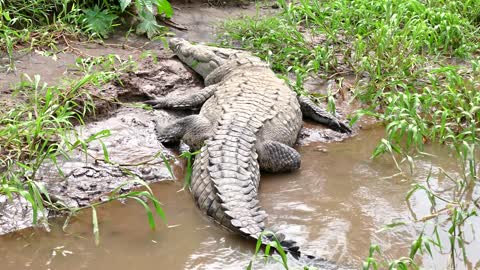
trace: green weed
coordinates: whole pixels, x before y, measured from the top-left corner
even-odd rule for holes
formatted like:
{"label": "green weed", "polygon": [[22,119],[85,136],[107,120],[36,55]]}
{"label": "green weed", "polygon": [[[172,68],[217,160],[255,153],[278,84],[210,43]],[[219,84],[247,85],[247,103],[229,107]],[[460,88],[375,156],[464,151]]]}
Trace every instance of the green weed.
{"label": "green weed", "polygon": [[187,162],[186,167],[185,177],[184,181],[184,185],[182,189],[189,188],[191,184],[191,178],[193,166],[193,157],[198,154],[199,154],[201,150],[198,150],[194,152],[185,151],[178,157],[183,158],[185,158]]}
{"label": "green weed", "polygon": [[[261,250],[261,248],[264,244],[264,239],[273,239],[265,246],[264,253],[262,256],[265,260],[265,264],[269,258],[280,263],[285,270],[289,270],[287,255],[280,243],[280,242],[274,233],[269,231],[263,231],[259,236],[256,245],[255,251],[253,256],[246,269],[251,270],[253,269],[253,264]],[[271,251],[272,247],[279,253],[280,259],[276,256],[272,256]]]}
{"label": "green weed", "polygon": [[[137,180],[128,181],[114,189],[110,194],[107,200],[99,202],[93,203],[89,207],[70,209],[60,209],[69,211],[69,217],[65,221],[63,228],[65,229],[70,221],[72,216],[74,216],[77,212],[87,208],[90,208],[92,212],[92,226],[95,244],[99,246],[100,240],[100,230],[96,208],[101,205],[107,203],[118,200],[130,199],[140,204],[145,211],[148,220],[148,224],[151,230],[155,230],[157,226],[154,217],[157,216],[167,225],[167,219],[159,201],[155,197],[152,191],[146,182],[136,179]],[[125,193],[121,192],[122,187],[132,184],[139,184],[144,190],[136,190]],[[153,206],[153,208],[146,203],[150,201]]]}
{"label": "green weed", "polygon": [[[470,10],[479,11],[478,1],[434,1],[425,2],[414,0],[379,1],[367,0],[343,1],[321,1],[300,0],[289,3],[278,1],[284,12],[280,16],[263,18],[256,16],[228,22],[224,25],[224,34],[219,37],[224,46],[239,45],[254,52],[259,56],[272,64],[275,71],[279,72],[286,78],[296,77],[296,81],[290,84],[297,93],[305,94],[302,83],[310,76],[335,76],[343,70],[358,74],[357,78],[367,77],[366,84],[357,84],[356,96],[374,108],[387,105],[388,97],[384,93],[392,96],[405,91],[418,94],[424,88],[431,87],[433,80],[425,80],[431,73],[434,62],[445,62],[447,57],[455,56],[470,58],[479,48],[479,27],[477,17]],[[437,92],[445,89],[437,83]],[[437,81],[443,81],[444,77],[437,76]],[[330,108],[333,103],[329,100]]]}
{"label": "green weed", "polygon": [[404,257],[397,259],[391,261],[385,264],[376,260],[375,253],[382,254],[381,248],[377,245],[371,245],[369,249],[369,254],[363,263],[362,268],[364,270],[371,270],[369,269],[376,270],[380,269],[399,270],[407,270],[412,269],[416,270],[421,268],[414,262],[414,258],[418,250],[418,244],[420,243],[422,235],[420,235],[420,238],[416,240],[412,245],[411,252],[409,257]]}

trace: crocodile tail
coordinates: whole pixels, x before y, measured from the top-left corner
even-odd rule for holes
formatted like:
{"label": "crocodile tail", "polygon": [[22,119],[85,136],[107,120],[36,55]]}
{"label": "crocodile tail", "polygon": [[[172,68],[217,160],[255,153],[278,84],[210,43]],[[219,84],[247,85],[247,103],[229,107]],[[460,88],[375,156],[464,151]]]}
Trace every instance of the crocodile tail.
{"label": "crocodile tail", "polygon": [[[262,234],[265,230],[265,222],[267,215],[265,211],[261,209],[258,199],[258,191],[260,176],[258,157],[255,146],[256,139],[255,135],[262,122],[257,119],[258,115],[253,113],[241,117],[236,113],[225,113],[220,120],[213,136],[207,140],[195,160],[192,173],[191,189],[196,203],[200,209],[218,223],[232,231],[237,232],[246,237],[256,240],[261,238],[264,245],[271,243],[274,239]],[[290,254],[295,258],[299,259],[302,255],[296,241],[286,240],[280,233],[277,238],[284,251]]]}
{"label": "crocodile tail", "polygon": [[304,259],[312,260],[316,258],[315,256],[310,255],[302,253],[300,250],[299,244],[295,241],[290,239],[286,239],[285,235],[282,233],[276,233],[272,235],[266,235],[262,241],[265,245],[274,241],[277,240],[280,245],[284,251],[284,252],[289,254],[293,257],[298,260],[301,258],[306,258]]}
{"label": "crocodile tail", "polygon": [[328,270],[340,270],[339,266],[335,263],[331,261],[329,261],[324,258],[311,255],[300,251],[299,245],[296,241],[289,239],[285,239],[285,235],[281,233],[276,233],[274,238],[273,235],[266,236],[264,241],[265,245],[273,241],[277,240],[282,248],[286,254],[289,254],[299,262],[302,267],[311,266],[319,269]]}
{"label": "crocodile tail", "polygon": [[[294,258],[298,260],[302,255],[301,251],[300,253],[300,248],[295,241],[291,240],[283,240],[285,241],[281,241],[280,244],[285,251],[287,253],[291,254]],[[310,259],[310,256],[309,257]]]}
{"label": "crocodile tail", "polygon": [[211,138],[206,141],[195,161],[193,166],[191,188],[196,202],[200,209],[215,221],[233,231],[238,232],[244,236],[257,238],[264,229],[264,222],[267,216],[266,212],[261,210],[257,199],[260,174],[255,147],[256,136],[255,135],[256,129],[249,125],[248,117],[255,117],[250,115],[240,122],[236,113],[224,113]]}

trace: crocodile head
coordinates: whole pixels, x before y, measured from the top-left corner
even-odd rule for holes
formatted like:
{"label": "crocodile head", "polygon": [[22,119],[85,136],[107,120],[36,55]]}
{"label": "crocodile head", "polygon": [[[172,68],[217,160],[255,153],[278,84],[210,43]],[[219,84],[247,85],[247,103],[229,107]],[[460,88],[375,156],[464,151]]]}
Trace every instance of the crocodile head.
{"label": "crocodile head", "polygon": [[203,45],[194,45],[183,39],[177,38],[173,38],[169,40],[169,48],[179,57],[181,61],[189,66],[204,78],[214,70],[223,64],[234,55],[244,52],[237,50],[224,48],[220,48]]}

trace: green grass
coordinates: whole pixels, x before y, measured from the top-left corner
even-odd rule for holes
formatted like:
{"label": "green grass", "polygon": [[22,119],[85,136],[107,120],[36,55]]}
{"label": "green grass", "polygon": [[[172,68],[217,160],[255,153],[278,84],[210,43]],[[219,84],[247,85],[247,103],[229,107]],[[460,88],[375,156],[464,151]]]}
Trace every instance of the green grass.
{"label": "green grass", "polygon": [[[118,26],[122,25],[134,28],[138,34],[145,34],[150,38],[163,35],[167,29],[157,23],[157,16],[169,18],[173,15],[173,10],[167,0],[103,0],[99,1],[87,0],[83,1],[67,0],[18,0],[14,1],[0,0],[0,52],[5,52],[8,56],[10,61],[7,70],[14,70],[14,52],[20,50],[31,50],[38,47],[58,50],[57,46],[58,42],[65,42],[72,37],[105,38]],[[132,16],[136,20],[129,20]]]}
{"label": "green grass", "polygon": [[[259,236],[257,240],[255,251],[253,256],[246,268],[246,270],[250,270],[254,269],[254,264],[258,259],[259,254],[264,259],[264,263],[266,263],[270,260],[278,263],[282,265],[285,270],[289,270],[290,268],[288,264],[288,260],[286,251],[285,251],[277,237],[273,232],[265,230]],[[302,267],[302,269],[307,270],[313,270],[317,268]],[[277,254],[271,254],[272,247]],[[263,244],[268,241],[268,244]],[[265,248],[262,250],[262,246]],[[260,252],[263,251],[263,254]]]}
{"label": "green grass", "polygon": [[[273,69],[290,84],[298,94],[311,95],[303,87],[304,81],[311,78],[340,79],[346,75],[355,75],[353,96],[363,104],[363,108],[350,116],[352,125],[363,115],[374,116],[385,124],[385,138],[380,141],[371,157],[376,157],[385,153],[390,154],[402,175],[408,178],[409,174],[402,170],[402,163],[408,163],[414,169],[414,156],[423,153],[425,144],[438,143],[451,147],[453,156],[457,156],[462,173],[460,177],[445,176],[451,180],[453,192],[449,194],[436,190],[427,184],[414,184],[405,199],[408,203],[416,192],[425,193],[430,201],[435,230],[422,233],[412,246],[409,256],[393,260],[383,257],[379,247],[372,246],[363,269],[418,269],[416,255],[431,255],[433,249],[449,250],[452,261],[458,266],[467,260],[459,261],[457,251],[466,258],[464,233],[465,226],[480,209],[479,198],[472,197],[472,190],[479,185],[477,162],[480,127],[480,0],[454,1],[432,0],[328,0],[324,1],[296,0],[289,2],[277,0],[282,9],[279,15],[272,17],[253,16],[226,22],[224,26],[224,33],[219,36],[220,45],[231,47],[240,46],[251,51],[271,64]],[[334,95],[330,94],[322,97],[331,111],[335,111]],[[442,243],[436,236],[441,231],[450,237],[450,242]]]}

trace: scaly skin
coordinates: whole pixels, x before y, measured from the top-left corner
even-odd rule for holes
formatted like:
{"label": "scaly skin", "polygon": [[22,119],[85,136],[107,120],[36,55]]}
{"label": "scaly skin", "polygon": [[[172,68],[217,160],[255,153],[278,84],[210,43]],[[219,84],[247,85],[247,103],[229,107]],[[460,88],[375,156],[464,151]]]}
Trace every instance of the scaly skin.
{"label": "scaly skin", "polygon": [[260,174],[258,161],[257,145],[268,140],[279,142],[290,146],[294,144],[302,123],[301,112],[296,96],[281,80],[277,78],[269,68],[255,59],[242,58],[234,61],[235,69],[217,85],[217,90],[214,95],[201,109],[200,114],[214,123],[212,136],[207,139],[199,157],[195,158],[192,177],[192,190],[197,204],[202,211],[224,226],[256,239],[265,228],[264,223],[267,214],[259,208],[257,197]]}
{"label": "scaly skin", "polygon": [[[170,39],[170,47],[181,60],[203,76],[207,87],[202,91],[186,97],[156,99],[146,102],[157,108],[190,108],[202,106],[199,115],[187,117],[165,127],[157,126],[157,133],[160,140],[164,142],[183,140],[194,149],[201,149],[200,154],[194,159],[191,188],[196,203],[201,210],[222,226],[256,240],[265,229],[266,214],[260,207],[257,199],[260,175],[260,169],[271,172],[290,171],[300,168],[300,155],[291,147],[295,142],[302,125],[302,113],[341,132],[350,132],[350,128],[325,111],[315,105],[307,99],[297,97],[282,80],[277,78],[268,65],[250,54],[240,51],[192,44],[180,39]],[[284,247],[294,255],[299,255],[298,248],[291,246],[292,242],[283,241]],[[266,244],[268,239],[262,239]]]}

